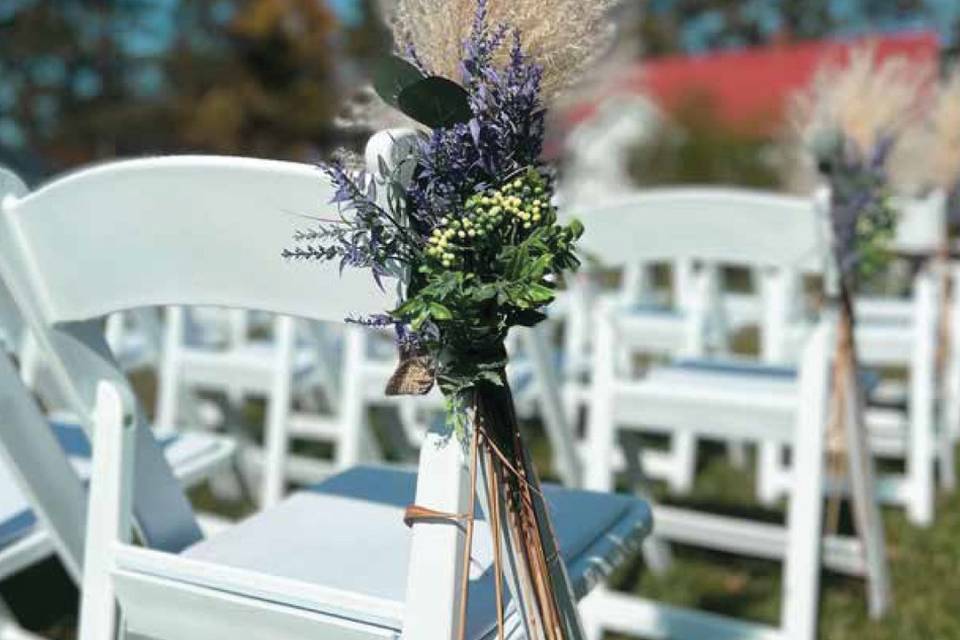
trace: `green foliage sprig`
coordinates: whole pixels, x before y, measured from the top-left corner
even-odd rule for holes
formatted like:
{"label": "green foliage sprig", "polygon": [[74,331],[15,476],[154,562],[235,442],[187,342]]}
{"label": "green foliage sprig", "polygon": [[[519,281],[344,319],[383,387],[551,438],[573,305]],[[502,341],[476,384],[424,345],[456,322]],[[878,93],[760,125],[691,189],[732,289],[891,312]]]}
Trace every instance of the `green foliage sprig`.
{"label": "green foliage sprig", "polygon": [[435,325],[443,337],[443,344],[438,344],[439,382],[448,396],[471,385],[478,377],[496,381],[505,360],[501,345],[512,326],[533,326],[546,318],[543,309],[555,299],[557,281],[561,273],[579,266],[574,244],[584,230],[578,221],[564,226],[558,223],[548,179],[533,168],[527,168],[497,186],[466,199],[462,214],[442,218],[430,233],[424,260],[412,278],[406,301],[391,314],[397,321],[409,322],[415,332],[427,325]]}
{"label": "green foliage sprig", "polygon": [[876,147],[866,154],[839,132],[831,132],[816,139],[812,150],[817,161],[819,171],[827,178],[831,188],[831,221],[833,228],[834,251],[841,274],[846,278],[854,280],[869,278],[884,269],[892,258],[890,244],[894,237],[898,218],[885,169],[894,138],[882,135]]}

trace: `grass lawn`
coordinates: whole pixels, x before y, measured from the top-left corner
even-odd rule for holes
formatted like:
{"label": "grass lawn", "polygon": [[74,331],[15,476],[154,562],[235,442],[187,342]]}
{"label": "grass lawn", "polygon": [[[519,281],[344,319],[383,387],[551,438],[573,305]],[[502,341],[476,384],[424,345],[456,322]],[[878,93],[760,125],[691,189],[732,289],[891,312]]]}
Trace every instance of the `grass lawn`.
{"label": "grass lawn", "polygon": [[[819,637],[824,640],[923,640],[960,639],[960,499],[955,495],[940,497],[934,526],[924,531],[910,525],[900,510],[888,509],[884,513],[895,600],[894,611],[880,622],[867,619],[863,581],[825,573],[822,579]],[[656,576],[644,570],[640,561],[616,577],[615,588],[671,603],[771,623],[778,619],[780,604],[780,564],[772,562],[753,560],[681,546],[674,546],[674,565],[666,575]],[[720,512],[750,504],[752,473],[732,469],[720,454],[709,455],[690,501],[710,505]],[[607,640],[626,640],[633,636],[611,635]]]}

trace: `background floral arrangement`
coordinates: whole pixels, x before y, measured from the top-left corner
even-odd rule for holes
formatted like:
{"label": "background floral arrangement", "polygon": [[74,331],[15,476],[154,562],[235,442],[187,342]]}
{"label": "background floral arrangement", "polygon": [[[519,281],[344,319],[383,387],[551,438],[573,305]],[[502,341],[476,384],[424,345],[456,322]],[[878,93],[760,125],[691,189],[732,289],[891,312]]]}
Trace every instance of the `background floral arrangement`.
{"label": "background floral arrangement", "polygon": [[903,140],[903,151],[895,159],[894,176],[899,186],[909,192],[921,192],[935,188],[942,189],[948,196],[948,219],[953,228],[960,227],[960,69],[955,69],[938,84],[923,118],[909,129]]}
{"label": "background floral arrangement", "polygon": [[[833,364],[830,419],[827,431],[828,465],[832,476],[849,480],[855,526],[864,546],[873,610],[882,611],[889,603],[890,585],[885,556],[884,531],[874,498],[873,461],[870,457],[856,347],[854,296],[861,280],[884,267],[890,257],[888,245],[895,231],[897,216],[891,200],[892,187],[889,175],[893,154],[911,122],[921,113],[923,95],[931,74],[899,57],[878,61],[872,48],[853,50],[845,64],[831,64],[819,70],[808,92],[797,97],[792,106],[792,132],[790,144],[794,157],[803,159],[801,173],[815,173],[830,189],[829,215],[832,228],[832,247],[838,274],[837,291],[828,284],[827,293],[835,298],[839,313],[836,350]],[[827,505],[826,530],[835,531],[839,522],[840,500],[834,496]]]}
{"label": "background floral arrangement", "polygon": [[834,250],[840,271],[845,278],[870,275],[885,264],[887,257],[886,245],[895,230],[896,215],[890,204],[891,186],[889,175],[893,155],[905,131],[921,112],[922,98],[931,78],[931,72],[902,58],[889,58],[878,62],[873,48],[854,49],[847,62],[829,64],[819,69],[808,91],[795,97],[790,112],[791,129],[788,138],[789,155],[793,157],[792,182],[809,186],[817,174],[831,186],[831,217],[834,234]]}

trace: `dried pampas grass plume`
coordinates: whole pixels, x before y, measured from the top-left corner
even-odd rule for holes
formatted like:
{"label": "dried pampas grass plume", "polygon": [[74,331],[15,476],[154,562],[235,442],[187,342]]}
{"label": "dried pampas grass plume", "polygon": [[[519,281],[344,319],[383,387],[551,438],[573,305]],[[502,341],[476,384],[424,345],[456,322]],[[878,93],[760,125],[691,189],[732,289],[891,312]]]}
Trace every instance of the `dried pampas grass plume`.
{"label": "dried pampas grass plume", "polygon": [[[488,24],[494,27],[502,24],[520,31],[525,52],[544,68],[542,95],[548,103],[565,89],[576,83],[590,66],[610,49],[615,39],[615,27],[609,15],[620,0],[487,0]],[[412,44],[420,59],[431,72],[459,81],[461,74],[459,65],[463,55],[463,44],[470,32],[477,6],[477,0],[397,0],[387,16],[399,48]],[[510,48],[505,45],[499,53],[505,60]]]}
{"label": "dried pampas grass plume", "polygon": [[904,140],[903,149],[895,167],[898,181],[909,185],[913,190],[920,191],[933,187],[938,187],[951,192],[960,180],[960,68],[956,68],[938,87],[926,118],[910,129]]}
{"label": "dried pampas grass plume", "polygon": [[832,62],[821,67],[807,90],[794,97],[789,109],[789,126],[786,154],[791,161],[786,181],[795,188],[806,189],[816,178],[811,152],[817,142],[830,136],[841,135],[865,156],[869,156],[886,139],[899,137],[918,118],[925,90],[930,86],[933,70],[930,65],[918,63],[903,57],[888,57],[880,61],[873,46],[863,46],[852,50],[846,63]]}
{"label": "dried pampas grass plume", "polygon": [[955,69],[938,90],[930,118],[930,125],[934,138],[935,146],[928,150],[933,152],[933,175],[935,184],[946,189],[953,189],[960,178],[960,69]]}

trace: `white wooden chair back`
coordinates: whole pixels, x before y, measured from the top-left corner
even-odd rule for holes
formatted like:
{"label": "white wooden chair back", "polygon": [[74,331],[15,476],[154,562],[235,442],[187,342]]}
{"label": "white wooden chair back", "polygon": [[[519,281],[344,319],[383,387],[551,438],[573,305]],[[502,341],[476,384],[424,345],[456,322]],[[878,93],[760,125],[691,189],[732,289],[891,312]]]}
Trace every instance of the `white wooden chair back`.
{"label": "white wooden chair back", "polygon": [[[766,360],[783,360],[787,317],[795,311],[800,276],[829,274],[829,227],[824,204],[830,196],[823,190],[811,198],[737,189],[692,187],[657,189],[630,194],[605,202],[597,208],[572,212],[584,222],[586,229],[582,242],[585,250],[604,265],[627,269],[638,262],[659,261],[747,267],[760,274],[762,346],[763,353],[775,352]],[[713,297],[695,304],[694,313],[705,315],[720,302],[714,298],[720,295],[716,275],[707,270],[702,277],[686,277],[681,284],[686,290],[701,291],[692,298]]]}
{"label": "white wooden chair back", "polygon": [[946,237],[946,196],[942,190],[935,190],[923,198],[901,200],[896,203],[899,213],[895,234],[892,244],[893,248],[901,253],[925,255],[932,255],[942,248]]}
{"label": "white wooden chair back", "polygon": [[[828,194],[820,191],[814,199],[738,189],[698,187],[640,190],[607,199],[589,210],[575,209],[566,213],[580,218],[586,227],[582,242],[586,253],[605,266],[629,271],[639,262],[666,262],[678,265],[681,276],[674,285],[683,295],[685,341],[680,356],[698,358],[708,354],[709,331],[723,330],[723,294],[719,281],[718,265],[746,267],[759,276],[759,319],[762,360],[773,363],[794,362],[805,337],[792,330],[791,321],[798,311],[799,285],[804,274],[823,275],[829,267],[828,250],[829,229],[823,204]],[[644,454],[653,475],[665,475],[676,492],[685,492],[691,487],[696,447],[690,434],[674,434],[668,454],[652,451]],[[573,345],[567,345],[568,359],[586,359],[591,314],[599,307],[587,294],[575,292],[586,319],[571,318],[574,331],[568,329],[567,337]],[[621,355],[629,361],[630,351],[621,348],[606,357]],[[650,352],[647,342],[637,342],[635,349]],[[676,356],[678,352],[658,351],[660,355]]]}
{"label": "white wooden chair back", "polygon": [[733,265],[785,267],[822,273],[825,235],[822,219],[811,199],[734,189],[705,188],[652,189],[624,196],[591,210],[568,212],[584,221],[586,229],[582,242],[583,250],[596,256],[603,264],[624,267],[637,261],[670,261],[682,259]]}

